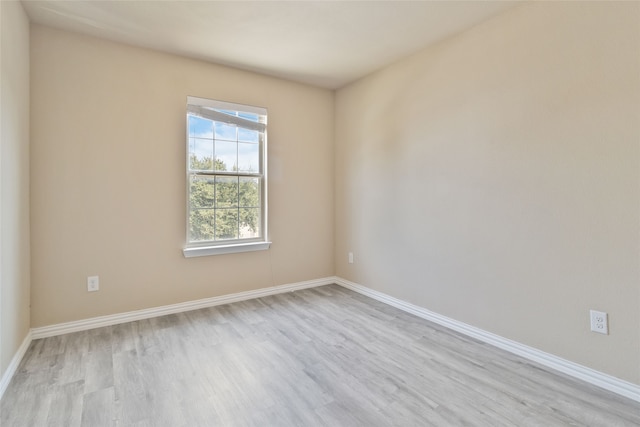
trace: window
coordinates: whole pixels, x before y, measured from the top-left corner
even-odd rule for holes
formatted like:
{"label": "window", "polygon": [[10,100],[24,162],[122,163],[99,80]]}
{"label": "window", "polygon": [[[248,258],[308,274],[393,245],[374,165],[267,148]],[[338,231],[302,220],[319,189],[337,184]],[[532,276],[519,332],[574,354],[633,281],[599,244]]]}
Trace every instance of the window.
{"label": "window", "polygon": [[270,244],[267,240],[266,137],[267,111],[262,108],[192,97],[187,98],[187,245],[183,253],[187,257],[267,249]]}

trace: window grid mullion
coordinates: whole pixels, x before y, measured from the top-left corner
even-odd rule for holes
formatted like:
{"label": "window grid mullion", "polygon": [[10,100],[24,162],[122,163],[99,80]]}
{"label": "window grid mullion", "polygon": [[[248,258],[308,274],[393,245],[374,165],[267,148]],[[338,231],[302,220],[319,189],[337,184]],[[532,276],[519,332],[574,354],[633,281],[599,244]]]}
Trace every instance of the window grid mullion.
{"label": "window grid mullion", "polygon": [[238,177],[259,178],[263,178],[263,174],[259,173],[226,173],[223,171],[219,171],[215,172],[198,170],[190,170],[190,174],[197,176],[217,176]]}
{"label": "window grid mullion", "polygon": [[213,188],[214,186],[213,207],[213,240],[217,240],[217,194],[218,190],[217,185],[217,181],[216,177],[214,177],[214,181]]}

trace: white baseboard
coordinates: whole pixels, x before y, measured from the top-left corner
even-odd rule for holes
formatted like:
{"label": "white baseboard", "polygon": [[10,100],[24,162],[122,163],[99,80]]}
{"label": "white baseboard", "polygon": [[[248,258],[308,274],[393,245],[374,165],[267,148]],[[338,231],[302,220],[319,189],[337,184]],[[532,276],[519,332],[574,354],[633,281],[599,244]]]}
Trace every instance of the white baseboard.
{"label": "white baseboard", "polygon": [[0,380],[0,399],[1,399],[15,373],[27,350],[32,341],[32,335],[31,331],[29,331],[15,354],[6,370],[2,376]]}
{"label": "white baseboard", "polygon": [[47,326],[34,328],[31,331],[32,339],[37,339],[108,326],[144,319],[220,305],[278,294],[335,283],[335,277],[328,277],[319,279],[282,285],[266,288],[197,300],[140,310],[97,317]]}
{"label": "white baseboard", "polygon": [[591,384],[631,399],[640,402],[640,386],[609,375],[528,346],[441,315],[380,292],[335,276],[334,282],[344,287],[430,321],[497,347],[563,373]]}

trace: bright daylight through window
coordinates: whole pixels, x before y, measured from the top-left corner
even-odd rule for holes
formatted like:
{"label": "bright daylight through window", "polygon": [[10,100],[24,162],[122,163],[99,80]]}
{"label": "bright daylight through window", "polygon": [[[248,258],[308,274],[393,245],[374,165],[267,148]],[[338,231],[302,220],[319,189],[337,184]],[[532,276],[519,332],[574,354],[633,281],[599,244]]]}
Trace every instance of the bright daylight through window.
{"label": "bright daylight through window", "polygon": [[192,97],[187,98],[187,246],[184,251],[186,257],[267,249],[266,210],[266,138],[267,111],[263,108]]}

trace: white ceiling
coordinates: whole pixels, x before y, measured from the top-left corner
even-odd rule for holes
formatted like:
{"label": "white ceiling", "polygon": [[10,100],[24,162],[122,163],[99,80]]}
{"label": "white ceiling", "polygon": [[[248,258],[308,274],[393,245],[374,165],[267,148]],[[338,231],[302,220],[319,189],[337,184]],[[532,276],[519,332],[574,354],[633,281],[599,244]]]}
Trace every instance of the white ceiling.
{"label": "white ceiling", "polygon": [[235,67],[327,88],[335,89],[420,50],[426,46],[469,28],[516,5],[514,1],[227,1],[144,1],[138,0],[116,1],[22,0],[32,22]]}

